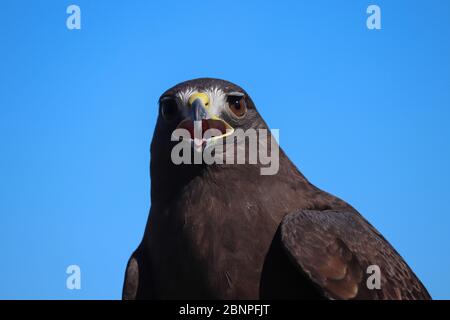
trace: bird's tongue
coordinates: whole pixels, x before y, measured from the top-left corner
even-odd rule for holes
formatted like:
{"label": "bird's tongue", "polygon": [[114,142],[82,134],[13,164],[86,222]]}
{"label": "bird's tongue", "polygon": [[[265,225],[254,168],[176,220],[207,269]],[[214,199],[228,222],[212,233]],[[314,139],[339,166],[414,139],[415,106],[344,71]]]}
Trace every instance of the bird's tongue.
{"label": "bird's tongue", "polygon": [[[191,139],[203,141],[214,136],[217,136],[214,131],[218,130],[220,136],[226,133],[226,127],[223,121],[212,119],[204,119],[201,121],[193,121],[186,119],[181,122],[178,126],[178,128],[185,129],[189,132]],[[215,130],[211,130],[207,132],[210,129],[217,129]],[[205,132],[207,133],[205,136]]]}

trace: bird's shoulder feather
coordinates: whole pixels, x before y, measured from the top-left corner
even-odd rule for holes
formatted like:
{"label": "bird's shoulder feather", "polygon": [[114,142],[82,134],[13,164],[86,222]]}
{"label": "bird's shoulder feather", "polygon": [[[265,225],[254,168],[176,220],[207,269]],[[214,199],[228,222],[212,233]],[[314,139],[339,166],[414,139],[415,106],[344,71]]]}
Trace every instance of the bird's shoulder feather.
{"label": "bird's shoulder feather", "polygon": [[125,278],[122,293],[122,300],[134,300],[137,298],[137,294],[139,283],[139,263],[137,258],[134,252],[128,261],[125,273]]}
{"label": "bird's shoulder feather", "polygon": [[[356,212],[327,210],[323,211],[307,210],[302,210],[286,215],[280,226],[280,234],[282,246],[290,259],[298,268],[300,272],[305,274],[327,298],[334,299],[430,299],[428,292],[402,258],[375,228]],[[367,268],[372,265],[379,266],[381,275],[381,287],[369,289],[367,281],[370,274]]]}

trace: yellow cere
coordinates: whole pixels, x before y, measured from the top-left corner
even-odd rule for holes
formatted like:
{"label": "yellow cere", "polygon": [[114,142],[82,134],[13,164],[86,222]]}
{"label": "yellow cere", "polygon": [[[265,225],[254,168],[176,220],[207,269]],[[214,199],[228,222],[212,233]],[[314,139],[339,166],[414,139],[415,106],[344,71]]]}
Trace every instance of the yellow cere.
{"label": "yellow cere", "polygon": [[209,108],[209,97],[206,93],[198,92],[193,94],[189,97],[189,105],[193,105],[192,104],[195,100],[199,98],[202,102],[204,107],[207,109]]}

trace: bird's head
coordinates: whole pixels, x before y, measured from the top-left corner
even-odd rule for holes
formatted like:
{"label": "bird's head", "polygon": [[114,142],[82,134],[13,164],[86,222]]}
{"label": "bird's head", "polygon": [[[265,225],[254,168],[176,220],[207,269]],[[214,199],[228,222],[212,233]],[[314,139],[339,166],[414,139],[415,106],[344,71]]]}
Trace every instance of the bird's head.
{"label": "bird's head", "polygon": [[[188,162],[176,163],[173,157],[175,149],[183,143],[182,155],[189,153],[189,157],[202,151],[214,150],[215,156],[227,159],[226,163],[243,149],[245,158],[250,156],[250,149],[245,147],[247,139],[239,139],[241,132],[258,132],[258,143],[264,140],[259,140],[259,132],[264,131],[268,132],[265,143],[274,139],[267,139],[268,136],[272,137],[266,124],[258,112],[250,96],[240,87],[228,81],[210,78],[201,78],[180,83],[164,92],[159,99],[159,112],[151,147],[151,159],[152,199],[156,198],[152,194],[158,189],[160,195],[169,194],[168,190],[181,186],[200,174],[206,168],[220,168],[223,164],[208,165],[204,163]],[[181,143],[179,137],[174,137],[174,133],[180,130],[184,132]],[[251,165],[259,175],[258,166]],[[222,145],[224,151],[215,152]],[[233,166],[243,170],[248,170],[241,166]],[[273,143],[268,148],[273,150]],[[216,148],[208,148],[209,144]],[[234,152],[229,152],[231,147]]]}
{"label": "bird's head", "polygon": [[159,113],[154,138],[155,147],[161,144],[168,146],[173,146],[172,138],[177,129],[181,129],[188,134],[188,139],[194,148],[216,143],[233,134],[236,129],[266,128],[266,125],[258,113],[253,102],[247,93],[240,87],[227,81],[209,78],[201,78],[180,83],[163,93],[159,100]]}
{"label": "bird's head", "polygon": [[[168,129],[167,132],[172,132],[177,129],[185,129],[190,133],[192,141],[194,138],[196,125],[200,124],[200,132],[204,142],[213,141],[229,136],[238,128],[247,129],[256,126],[261,127],[260,118],[250,97],[241,87],[227,81],[217,79],[203,78],[184,82],[177,85],[163,93],[159,100],[159,113],[158,124]],[[205,138],[203,134],[210,129],[216,129],[211,131],[212,133]]]}

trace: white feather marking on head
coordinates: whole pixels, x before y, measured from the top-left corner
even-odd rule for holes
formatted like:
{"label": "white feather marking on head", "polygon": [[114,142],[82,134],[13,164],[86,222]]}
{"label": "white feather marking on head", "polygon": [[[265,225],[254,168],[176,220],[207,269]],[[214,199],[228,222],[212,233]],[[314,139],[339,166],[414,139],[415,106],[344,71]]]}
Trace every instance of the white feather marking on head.
{"label": "white feather marking on head", "polygon": [[224,92],[220,89],[216,87],[214,87],[206,90],[206,92],[210,98],[210,106],[209,111],[211,115],[214,115],[219,116],[222,111],[226,101],[226,96]]}
{"label": "white feather marking on head", "polygon": [[196,88],[190,87],[182,91],[176,93],[178,94],[176,94],[181,101],[184,106],[187,106],[188,104],[189,98],[190,96],[198,91]]}
{"label": "white feather marking on head", "polygon": [[191,95],[198,92],[202,92],[206,93],[209,97],[210,101],[210,106],[208,109],[209,114],[212,115],[219,116],[221,113],[226,103],[226,95],[221,89],[217,87],[213,87],[203,90],[199,90],[194,87],[190,87],[176,94],[182,103],[184,107],[188,107],[188,102]]}

